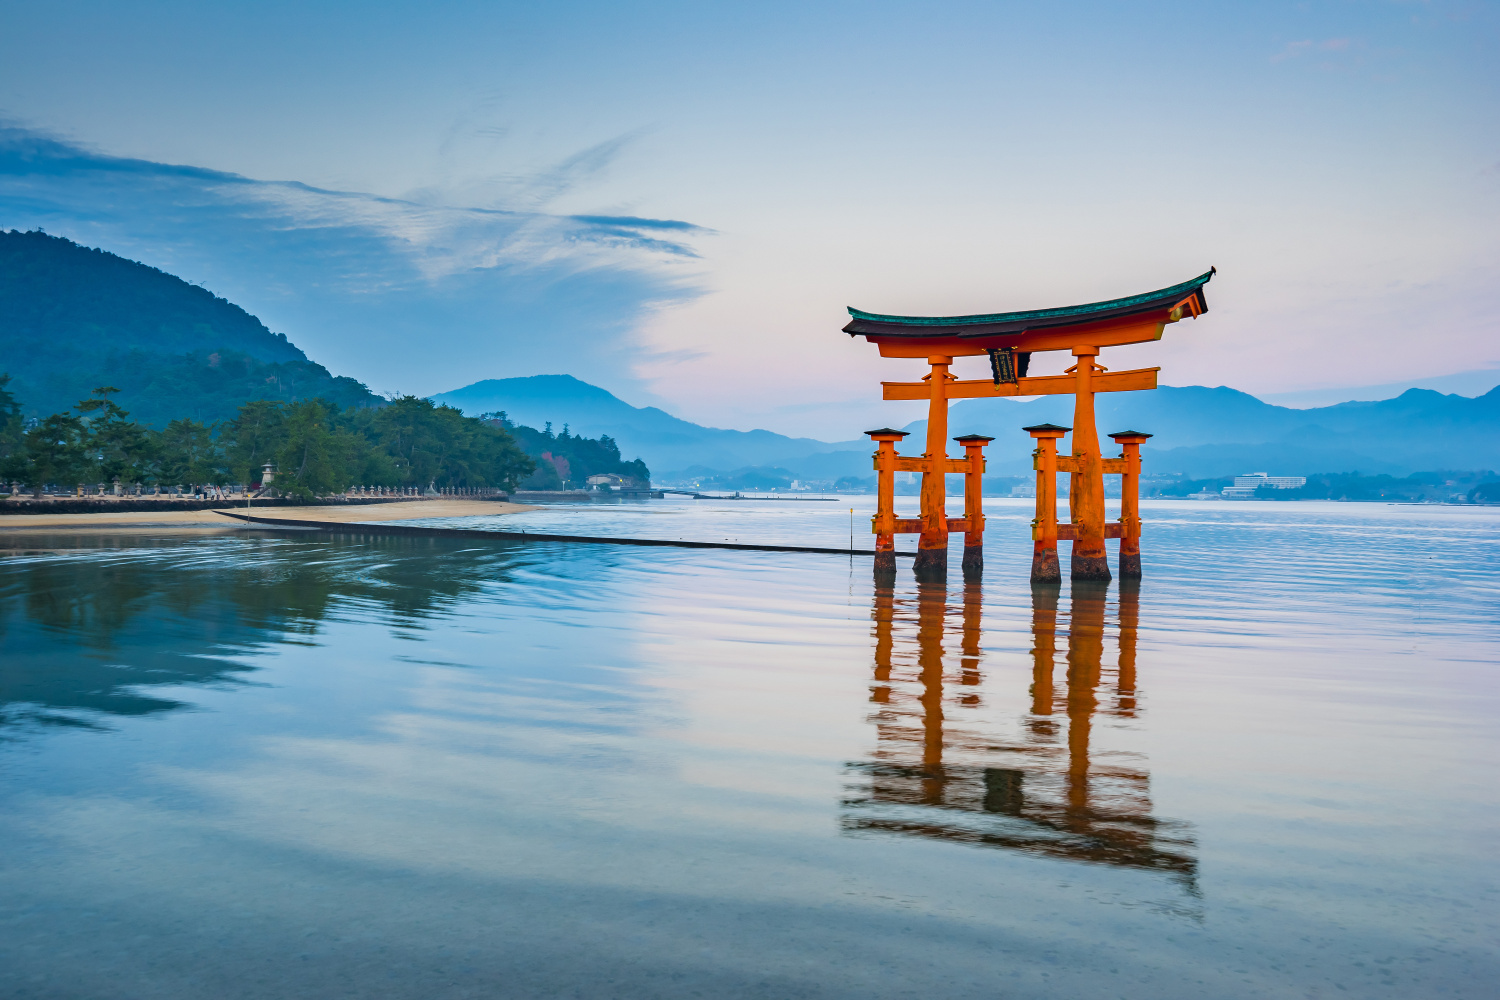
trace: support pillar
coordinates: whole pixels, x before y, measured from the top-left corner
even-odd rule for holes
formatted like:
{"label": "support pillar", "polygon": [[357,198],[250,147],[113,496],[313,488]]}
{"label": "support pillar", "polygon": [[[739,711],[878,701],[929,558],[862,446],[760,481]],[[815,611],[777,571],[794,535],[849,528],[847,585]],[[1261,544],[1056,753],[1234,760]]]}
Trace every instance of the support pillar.
{"label": "support pillar", "polygon": [[953,359],[948,356],[930,356],[927,360],[932,369],[926,379],[929,383],[929,408],[924,469],[921,488],[921,514],[922,525],[914,567],[918,580],[946,580],[948,545],[945,478],[947,471],[946,449],[948,414],[947,383],[953,378],[948,371]]}
{"label": "support pillar", "polygon": [[1096,371],[1103,371],[1094,363],[1100,349],[1093,346],[1075,346],[1071,351],[1076,358],[1075,421],[1072,437],[1074,468],[1070,476],[1070,517],[1074,532],[1071,563],[1071,579],[1107,581],[1111,579],[1104,541],[1103,468],[1095,421],[1092,380]]}
{"label": "support pillar", "polygon": [[1121,458],[1123,464],[1121,498],[1119,572],[1122,579],[1139,579],[1141,575],[1140,545],[1141,522],[1139,514],[1139,480],[1141,469],[1140,446],[1153,435],[1134,431],[1122,431],[1108,435],[1123,448]]}
{"label": "support pillar", "polygon": [[976,579],[983,573],[983,547],[985,524],[982,502],[982,476],[985,470],[984,447],[994,438],[976,434],[958,437],[953,440],[965,448],[965,546],[962,561],[962,569],[966,580]]}
{"label": "support pillar", "polygon": [[878,444],[872,460],[877,474],[877,510],[872,520],[872,529],[876,537],[876,550],[874,570],[877,577],[893,577],[896,571],[894,538],[895,532],[894,492],[894,477],[897,461],[896,446],[908,433],[888,428],[865,432]]}
{"label": "support pillar", "polygon": [[1057,549],[1058,539],[1057,516],[1057,447],[1059,439],[1072,429],[1048,423],[1023,428],[1036,439],[1037,447],[1033,453],[1036,482],[1036,516],[1032,523],[1033,527],[1034,551],[1031,576],[1032,583],[1049,583],[1060,582],[1060,571]]}

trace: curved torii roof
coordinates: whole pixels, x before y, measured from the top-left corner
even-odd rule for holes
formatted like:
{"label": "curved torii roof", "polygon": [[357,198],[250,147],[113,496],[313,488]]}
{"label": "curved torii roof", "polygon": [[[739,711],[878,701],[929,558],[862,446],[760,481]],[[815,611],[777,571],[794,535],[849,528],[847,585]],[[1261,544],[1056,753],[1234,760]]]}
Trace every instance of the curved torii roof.
{"label": "curved torii roof", "polygon": [[[1193,279],[1164,289],[1116,299],[1072,306],[991,314],[942,317],[899,316],[869,313],[849,307],[851,321],[842,329],[851,336],[862,335],[884,347],[902,341],[913,347],[944,353],[938,341],[964,344],[966,349],[950,353],[981,353],[988,347],[1014,346],[1020,349],[1057,349],[1073,337],[1036,336],[1042,334],[1075,334],[1086,338],[1094,333],[1114,332],[1114,336],[1099,339],[1100,343],[1124,343],[1159,338],[1161,326],[1187,316],[1196,316],[1208,310],[1202,287],[1217,273],[1215,267]],[[1138,336],[1143,323],[1156,329],[1154,336]],[[1126,339],[1118,339],[1127,327],[1136,331]]]}

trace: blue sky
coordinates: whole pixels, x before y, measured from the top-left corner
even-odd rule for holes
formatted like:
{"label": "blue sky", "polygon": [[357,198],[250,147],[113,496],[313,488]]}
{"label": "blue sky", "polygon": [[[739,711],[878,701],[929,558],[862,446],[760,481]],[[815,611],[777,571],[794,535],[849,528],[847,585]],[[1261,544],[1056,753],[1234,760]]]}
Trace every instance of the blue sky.
{"label": "blue sky", "polygon": [[1169,384],[1227,384],[1265,394],[1384,383],[1500,366],[1500,44],[1494,3],[896,4],[59,4],[0,3],[0,226],[47,229],[198,280],[256,313],[331,368],[383,390],[438,392],[484,378],[564,371],[704,423],[838,438],[905,415],[878,401],[877,381],[914,374],[839,333],[846,304],[878,312],[968,313],[1096,300],[1176,283],[1217,264],[1207,317],[1104,361],[1114,367],[1159,363]]}

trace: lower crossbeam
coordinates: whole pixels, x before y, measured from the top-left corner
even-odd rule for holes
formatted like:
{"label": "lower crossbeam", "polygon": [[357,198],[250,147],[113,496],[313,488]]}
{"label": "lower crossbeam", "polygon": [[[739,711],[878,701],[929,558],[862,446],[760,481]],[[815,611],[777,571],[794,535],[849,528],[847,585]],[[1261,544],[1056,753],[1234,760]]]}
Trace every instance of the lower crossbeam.
{"label": "lower crossbeam", "polygon": [[[1118,521],[1104,523],[1104,539],[1117,539],[1129,537],[1139,537],[1139,530],[1132,534],[1126,531],[1126,527]],[[1071,523],[1059,523],[1056,527],[1056,538],[1060,541],[1073,541],[1078,539],[1077,526]],[[1033,526],[1033,541],[1039,541],[1043,538],[1040,526]]]}

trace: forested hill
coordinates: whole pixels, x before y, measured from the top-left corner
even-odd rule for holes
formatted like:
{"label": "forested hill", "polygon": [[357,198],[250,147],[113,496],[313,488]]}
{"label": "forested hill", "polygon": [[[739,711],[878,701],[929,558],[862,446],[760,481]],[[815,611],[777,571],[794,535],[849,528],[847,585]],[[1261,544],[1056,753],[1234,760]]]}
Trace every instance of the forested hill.
{"label": "forested hill", "polygon": [[347,408],[380,401],[355,379],[335,377],[250,313],[205,289],[149,266],[40,232],[0,231],[0,372],[13,375],[11,388],[27,415],[42,416],[66,409],[102,384],[119,387],[118,403],[144,424],[159,426],[179,417],[211,422],[232,417],[244,401],[325,398]]}

